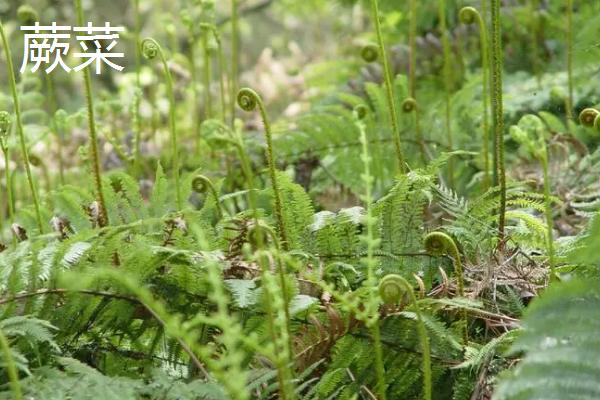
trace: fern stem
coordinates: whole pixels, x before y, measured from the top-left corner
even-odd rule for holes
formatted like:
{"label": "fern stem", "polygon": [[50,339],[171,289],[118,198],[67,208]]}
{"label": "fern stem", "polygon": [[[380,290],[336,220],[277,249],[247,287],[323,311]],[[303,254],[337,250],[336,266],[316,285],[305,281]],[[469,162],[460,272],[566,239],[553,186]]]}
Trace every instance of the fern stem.
{"label": "fern stem", "polygon": [[239,36],[238,21],[239,17],[238,12],[238,0],[231,0],[231,70],[230,85],[231,127],[234,128],[235,116],[235,100],[239,84],[239,69],[238,65],[239,59]]}
{"label": "fern stem", "polygon": [[[14,197],[12,183],[10,168],[10,152],[8,146],[3,139],[0,139],[0,147],[3,153],[5,166],[5,175],[7,199],[7,204],[9,220],[10,224],[14,223],[15,216],[14,215]],[[11,235],[14,246],[18,243],[15,235]]]}
{"label": "fern stem", "polygon": [[[443,70],[444,94],[445,120],[444,124],[447,141],[448,149],[451,153],[453,150],[453,140],[451,126],[450,93],[452,89],[452,83],[450,57],[451,52],[446,21],[446,0],[439,0],[438,5],[438,13],[443,51]],[[451,157],[448,161],[448,182],[450,187],[454,187],[454,162]]]}
{"label": "fern stem", "polygon": [[6,59],[9,84],[13,101],[17,132],[19,137],[21,152],[29,186],[35,210],[35,217],[40,233],[44,232],[40,208],[40,204],[38,194],[30,166],[30,160],[22,120],[20,104],[17,92],[17,88],[12,56],[3,23],[0,20],[0,34]]}
{"label": "fern stem", "polygon": [[142,130],[141,107],[142,88],[141,85],[141,48],[136,44],[140,43],[141,37],[141,17],[139,4],[140,0],[134,0],[134,43],[136,43],[135,65],[136,67],[136,95],[135,93],[133,108],[135,132],[134,141],[134,164],[135,168],[140,168],[141,164],[141,140]]}
{"label": "fern stem", "polygon": [[[99,211],[98,224],[102,227],[109,224],[109,220],[102,186],[101,169],[98,145],[98,140],[95,121],[91,77],[89,68],[83,68],[84,75],[85,93],[87,107],[88,125],[89,133],[90,137],[91,165]],[[83,9],[81,4],[81,0],[75,0],[75,7],[77,15],[77,23],[82,27],[84,23],[84,18]]]}
{"label": "fern stem", "polygon": [[201,24],[205,29],[209,30],[212,34],[216,43],[217,49],[216,48],[217,54],[216,60],[217,62],[217,74],[219,78],[219,83],[221,114],[222,122],[225,123],[226,119],[227,108],[226,103],[226,97],[225,76],[224,72],[225,62],[223,51],[221,38],[219,32],[217,28],[214,24],[205,23]]}
{"label": "fern stem", "polygon": [[409,92],[411,97],[416,100],[416,68],[417,48],[416,44],[417,28],[417,0],[410,0],[409,5],[409,44],[410,50],[409,73]]}
{"label": "fern stem", "polygon": [[[417,102],[416,86],[417,82],[416,74],[417,72],[417,48],[416,44],[417,30],[417,0],[410,0],[409,33],[410,58],[409,73],[409,89],[410,97]],[[420,124],[420,110],[418,106],[414,110],[414,114],[413,119],[415,131],[415,136],[418,143],[423,164],[426,164],[427,160],[427,154],[424,140],[423,139]]]}
{"label": "fern stem", "polygon": [[212,111],[211,84],[211,78],[212,74],[211,65],[212,61],[211,56],[211,52],[209,48],[208,41],[208,31],[203,33],[202,41],[204,60],[204,73],[205,115],[205,119],[212,119]]}
{"label": "fern stem", "polygon": [[506,191],[506,179],[504,149],[503,95],[502,72],[503,64],[500,10],[501,0],[492,0],[491,5],[492,31],[492,87],[491,96],[493,112],[494,136],[495,151],[497,163],[497,172],[500,189],[500,201],[498,221],[498,237],[500,250],[504,249],[505,233]]}
{"label": "fern stem", "polygon": [[400,173],[404,173],[406,170],[404,157],[402,152],[400,132],[398,118],[394,96],[394,89],[391,69],[388,60],[380,21],[378,0],[371,0],[373,22],[375,27],[377,39],[382,61],[384,72],[385,82],[387,97],[388,107],[394,139],[394,145]]}
{"label": "fern stem", "polygon": [[570,121],[574,118],[573,112],[574,102],[574,94],[573,71],[573,24],[572,20],[573,14],[573,0],[567,0],[567,64],[568,86],[568,95],[566,105],[566,111],[567,117]]}
{"label": "fern stem", "polygon": [[[479,12],[474,7],[466,7],[460,10],[459,16],[462,22],[466,24],[477,22],[480,33],[480,46],[482,65],[482,102],[483,114],[482,119],[483,141],[484,175],[483,190],[486,191],[489,187],[491,183],[490,175],[489,148],[489,68],[489,52],[487,32],[487,28],[484,20]],[[485,6],[485,0],[483,0],[481,5]]]}
{"label": "fern stem", "polygon": [[17,369],[14,360],[12,356],[9,342],[4,333],[0,329],[0,346],[2,350],[3,357],[6,365],[7,374],[9,378],[10,384],[12,391],[14,400],[22,400],[23,398],[20,384]]}
{"label": "fern stem", "polygon": [[545,208],[545,216],[547,228],[547,243],[548,261],[550,269],[550,279],[553,280],[556,278],[554,242],[553,233],[553,228],[554,224],[553,220],[551,198],[551,187],[549,171],[549,159],[548,149],[545,141],[541,160],[543,171],[544,198]]}
{"label": "fern stem", "polygon": [[173,80],[166,58],[162,49],[158,42],[151,38],[147,38],[142,41],[142,52],[148,59],[152,59],[158,56],[160,60],[165,78],[167,89],[167,94],[169,101],[169,119],[173,169],[173,175],[176,188],[176,199],[177,209],[180,210],[183,208],[183,203],[180,184],[180,168],[177,131],[176,118],[176,107]]}
{"label": "fern stem", "polygon": [[539,49],[538,48],[540,27],[539,18],[539,9],[540,5],[538,0],[528,0],[528,23],[532,38],[529,42],[531,46],[529,50],[530,52],[532,70],[536,78],[538,87],[541,88],[542,82],[541,70],[542,62]]}
{"label": "fern stem", "polygon": [[[64,175],[64,143],[62,135],[59,131],[55,118],[51,118],[50,125],[52,132],[57,138],[58,150],[59,179],[60,184],[63,185],[65,184]],[[56,94],[54,86],[54,81],[50,74],[46,74],[45,78],[48,94],[48,108],[50,115],[54,116],[57,110],[57,101]]]}

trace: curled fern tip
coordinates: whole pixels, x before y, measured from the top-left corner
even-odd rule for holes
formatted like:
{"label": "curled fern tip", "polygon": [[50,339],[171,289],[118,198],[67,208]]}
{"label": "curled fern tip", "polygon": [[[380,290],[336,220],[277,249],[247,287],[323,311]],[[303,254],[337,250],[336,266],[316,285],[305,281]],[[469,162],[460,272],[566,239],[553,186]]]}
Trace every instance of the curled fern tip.
{"label": "curled fern tip", "polygon": [[384,277],[380,282],[378,288],[380,297],[385,304],[396,304],[400,302],[407,293],[407,289],[405,281],[400,275],[394,274],[389,274]]}
{"label": "curled fern tip", "polygon": [[150,38],[146,38],[141,42],[142,53],[145,58],[150,60],[156,58],[160,51],[160,47],[156,41],[154,39]]}
{"label": "curled fern tip", "polygon": [[591,127],[594,126],[596,117],[600,115],[599,111],[593,108],[586,108],[580,113],[579,118],[581,124],[585,126]]}
{"label": "curled fern tip", "polygon": [[248,112],[255,110],[258,104],[259,100],[259,95],[253,90],[249,88],[242,88],[238,93],[237,98],[237,102],[240,108]]}
{"label": "curled fern tip", "polygon": [[378,60],[379,56],[379,47],[375,44],[366,44],[361,50],[361,56],[365,62],[370,63],[372,63]]}
{"label": "curled fern tip", "polygon": [[459,20],[464,24],[473,24],[476,20],[479,14],[477,10],[473,7],[467,6],[469,7],[463,7],[459,12]]}

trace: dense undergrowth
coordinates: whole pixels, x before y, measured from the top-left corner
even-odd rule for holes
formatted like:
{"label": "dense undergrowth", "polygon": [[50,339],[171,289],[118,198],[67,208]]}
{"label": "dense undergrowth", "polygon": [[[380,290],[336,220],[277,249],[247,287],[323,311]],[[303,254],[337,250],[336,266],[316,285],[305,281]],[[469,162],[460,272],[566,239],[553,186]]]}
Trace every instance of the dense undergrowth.
{"label": "dense undergrowth", "polygon": [[1,7],[0,172],[0,399],[597,399],[600,350],[599,221],[600,184],[599,113],[600,6],[595,1],[398,1],[237,1],[183,0],[177,3],[139,0],[113,2],[113,16],[129,30],[121,37],[129,65],[123,73],[19,73],[22,34],[18,27],[37,21],[81,24],[107,9],[99,2],[11,1]]}

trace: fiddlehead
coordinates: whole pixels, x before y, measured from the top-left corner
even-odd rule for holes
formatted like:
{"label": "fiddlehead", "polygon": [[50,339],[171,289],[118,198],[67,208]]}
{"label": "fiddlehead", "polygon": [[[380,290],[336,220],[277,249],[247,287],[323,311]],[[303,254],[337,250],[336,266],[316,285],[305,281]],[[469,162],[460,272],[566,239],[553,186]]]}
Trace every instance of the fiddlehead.
{"label": "fiddlehead", "polygon": [[41,214],[38,194],[31,170],[28,149],[25,137],[24,129],[22,121],[21,107],[18,95],[13,62],[8,40],[2,22],[0,22],[0,36],[6,59],[8,79],[12,97],[15,116],[15,121],[20,144],[21,154],[23,160],[28,182],[34,205],[36,220],[40,233],[44,233]]}
{"label": "fiddlehead", "polygon": [[[454,240],[448,235],[442,232],[433,232],[426,235],[424,239],[424,246],[427,253],[433,256],[442,256],[447,255],[451,257],[453,261],[457,283],[458,294],[460,297],[464,297],[464,283],[463,268],[459,250]],[[464,345],[468,345],[467,319],[466,312],[463,308],[462,313],[461,311],[464,326],[463,329],[463,337]]]}
{"label": "fiddlehead", "polygon": [[417,101],[413,98],[406,98],[402,103],[401,107],[403,112],[405,113],[418,112],[418,105]]}
{"label": "fiddlehead", "polygon": [[428,400],[432,399],[432,379],[430,347],[429,339],[423,319],[422,314],[412,287],[405,278],[396,274],[388,274],[380,282],[378,287],[380,296],[385,304],[393,305],[401,303],[409,300],[414,307],[417,320],[417,326],[419,339],[423,358],[422,362],[423,382],[423,399]]}
{"label": "fiddlehead", "polygon": [[585,126],[590,127],[594,127],[596,118],[600,115],[600,111],[597,110],[593,108],[586,108],[580,113],[579,118],[580,123]]}
{"label": "fiddlehead", "polygon": [[353,111],[355,116],[357,120],[362,120],[366,118],[369,113],[369,108],[364,104],[360,104],[355,107]]}
{"label": "fiddlehead", "polygon": [[361,50],[361,56],[364,61],[368,63],[372,63],[378,60],[379,56],[379,47],[375,44],[370,43],[364,46]]}
{"label": "fiddlehead", "polygon": [[408,294],[407,290],[408,286],[406,280],[399,275],[394,274],[390,274],[382,278],[378,286],[379,295],[384,303],[389,305],[394,304],[406,303]]}
{"label": "fiddlehead", "polygon": [[219,197],[217,192],[211,180],[207,177],[203,175],[196,175],[192,181],[191,187],[194,192],[203,194],[210,193],[214,200],[216,206],[219,219],[221,219],[223,215]]}
{"label": "fiddlehead", "polygon": [[482,100],[483,114],[482,118],[483,142],[483,147],[482,151],[484,159],[484,190],[488,189],[490,185],[490,177],[489,172],[490,168],[489,157],[489,72],[489,56],[487,32],[487,28],[481,14],[473,7],[463,7],[459,13],[459,20],[464,24],[470,25],[476,23],[478,24],[480,35],[480,44],[482,64]]}
{"label": "fiddlehead", "polygon": [[26,5],[21,5],[17,10],[17,17],[21,24],[28,26],[34,25],[39,20],[39,16],[36,10],[31,7],[32,6]]}
{"label": "fiddlehead", "polygon": [[161,51],[159,44],[153,39],[149,38],[147,38],[143,40],[141,44],[141,48],[142,54],[146,59],[151,60],[157,57]]}
{"label": "fiddlehead", "polygon": [[263,123],[265,131],[266,143],[267,146],[266,151],[267,160],[271,183],[274,192],[275,214],[280,234],[284,249],[287,249],[287,237],[283,215],[281,196],[276,176],[276,172],[274,158],[271,129],[264,104],[260,96],[253,90],[249,88],[242,88],[238,93],[237,98],[237,102],[240,108],[247,112],[253,111],[258,107]]}
{"label": "fiddlehead", "polygon": [[399,170],[402,174],[406,170],[404,158],[402,151],[400,132],[395,100],[394,99],[394,91],[392,75],[384,44],[379,14],[378,0],[371,0],[373,20],[375,27],[380,55],[382,59],[387,97],[388,106],[394,139],[395,150],[399,166]]}
{"label": "fiddlehead", "polygon": [[167,93],[169,100],[169,122],[171,134],[171,145],[173,168],[173,175],[176,188],[176,198],[178,211],[183,205],[180,184],[179,159],[178,143],[177,132],[175,103],[175,99],[172,76],[164,54],[161,47],[157,41],[151,38],[147,38],[142,41],[141,46],[143,56],[149,60],[152,60],[158,57],[160,59],[165,77],[167,88]]}

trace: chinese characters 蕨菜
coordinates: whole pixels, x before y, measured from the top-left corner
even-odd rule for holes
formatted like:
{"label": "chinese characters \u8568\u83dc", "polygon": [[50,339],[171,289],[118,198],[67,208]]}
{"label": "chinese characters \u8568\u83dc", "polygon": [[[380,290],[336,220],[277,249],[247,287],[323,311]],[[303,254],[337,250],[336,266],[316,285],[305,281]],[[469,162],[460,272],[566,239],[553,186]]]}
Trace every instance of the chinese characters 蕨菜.
{"label": "chinese characters \u8568\u83dc", "polygon": [[[54,22],[49,26],[43,26],[37,22],[32,26],[22,26],[21,30],[26,32],[24,36],[24,49],[23,62],[20,70],[23,74],[29,65],[32,73],[36,72],[42,67],[46,73],[50,73],[60,66],[65,72],[79,71],[89,66],[93,66],[96,74],[101,74],[103,64],[120,72],[125,68],[112,61],[116,58],[123,58],[125,53],[112,51],[118,43],[119,33],[124,31],[124,27],[115,27],[106,22],[104,26],[93,26],[91,22],[82,27],[60,26]],[[79,43],[80,51],[73,54],[74,57],[81,60],[80,64],[72,68],[66,63],[64,58],[68,55],[71,48],[71,32],[75,32],[75,38]]]}

